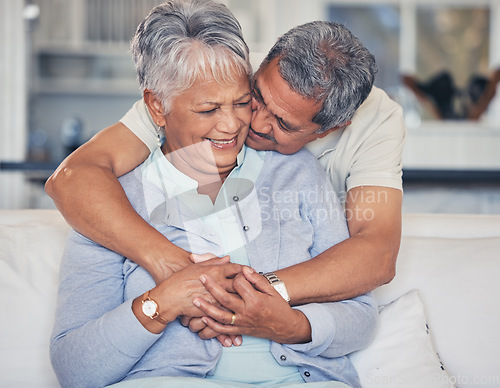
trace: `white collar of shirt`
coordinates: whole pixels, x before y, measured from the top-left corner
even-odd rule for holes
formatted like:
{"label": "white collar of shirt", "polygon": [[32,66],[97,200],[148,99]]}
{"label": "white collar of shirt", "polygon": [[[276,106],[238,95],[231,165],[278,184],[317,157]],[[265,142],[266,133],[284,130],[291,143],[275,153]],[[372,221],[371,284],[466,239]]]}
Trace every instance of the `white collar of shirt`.
{"label": "white collar of shirt", "polygon": [[143,180],[154,186],[158,190],[145,196],[145,200],[149,215],[152,217],[152,213],[161,204],[174,198],[181,199],[184,203],[189,203],[189,207],[199,216],[230,206],[234,198],[244,198],[254,189],[255,183],[259,175],[264,162],[265,152],[257,151],[244,146],[237,156],[237,166],[233,169],[221,188],[215,204],[206,196],[198,194],[198,182],[181,172],[170,163],[160,149],[154,151],[141,167],[141,172]]}

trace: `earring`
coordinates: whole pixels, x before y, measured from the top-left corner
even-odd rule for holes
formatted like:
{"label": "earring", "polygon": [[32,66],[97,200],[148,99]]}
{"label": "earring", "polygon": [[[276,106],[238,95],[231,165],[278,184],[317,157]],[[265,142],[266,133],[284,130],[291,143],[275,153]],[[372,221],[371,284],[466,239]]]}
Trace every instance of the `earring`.
{"label": "earring", "polygon": [[161,134],[163,127],[162,128],[159,124],[156,129],[157,135],[157,143],[158,147],[161,147],[162,145],[162,138]]}

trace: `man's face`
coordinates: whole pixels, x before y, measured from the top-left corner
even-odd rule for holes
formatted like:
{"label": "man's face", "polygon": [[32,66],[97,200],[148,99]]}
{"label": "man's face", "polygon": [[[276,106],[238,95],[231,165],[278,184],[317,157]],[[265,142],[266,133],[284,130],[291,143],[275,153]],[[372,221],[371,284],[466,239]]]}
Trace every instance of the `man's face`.
{"label": "man's face", "polygon": [[312,122],[313,118],[322,106],[314,99],[307,99],[292,90],[279,74],[278,60],[274,59],[267,66],[261,67],[255,75],[253,85],[252,114],[251,127],[246,142],[248,146],[258,150],[274,150],[284,154],[293,154],[310,142],[329,133],[330,131],[320,134],[315,133],[321,126]]}

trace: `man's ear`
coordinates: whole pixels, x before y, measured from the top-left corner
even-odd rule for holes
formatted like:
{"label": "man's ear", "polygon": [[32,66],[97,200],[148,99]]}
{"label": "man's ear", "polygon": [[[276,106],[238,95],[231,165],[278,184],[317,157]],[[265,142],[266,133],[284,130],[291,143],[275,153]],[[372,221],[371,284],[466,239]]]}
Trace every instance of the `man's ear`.
{"label": "man's ear", "polygon": [[336,130],[345,128],[351,124],[351,121],[348,121],[338,126],[333,127],[322,133],[318,135],[318,138],[322,138],[326,136]]}
{"label": "man's ear", "polygon": [[154,93],[150,89],[145,89],[143,94],[143,98],[148,109],[153,119],[156,124],[162,127],[165,125],[164,110],[162,104],[156,97]]}

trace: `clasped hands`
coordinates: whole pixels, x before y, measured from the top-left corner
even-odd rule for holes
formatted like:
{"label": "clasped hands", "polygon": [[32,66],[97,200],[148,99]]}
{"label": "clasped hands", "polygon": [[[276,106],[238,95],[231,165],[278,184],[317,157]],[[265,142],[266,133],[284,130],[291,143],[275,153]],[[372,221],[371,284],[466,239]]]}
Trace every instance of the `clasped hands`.
{"label": "clasped hands", "polygon": [[[280,343],[303,343],[311,341],[311,330],[309,322],[305,315],[300,311],[292,308],[269,283],[266,278],[256,272],[253,268],[246,266],[241,266],[241,271],[229,279],[216,279],[207,273],[203,273],[199,279],[211,297],[208,301],[203,295],[197,296],[193,299],[193,305],[201,311],[203,316],[199,317],[185,315],[181,316],[181,323],[192,331],[197,333],[201,339],[209,339],[216,338],[226,347],[242,345],[242,335],[264,338]],[[203,261],[215,256],[207,254],[208,255],[192,255],[194,263]]]}

